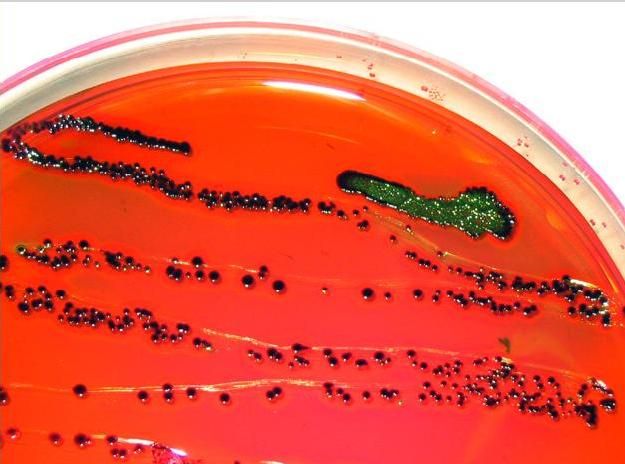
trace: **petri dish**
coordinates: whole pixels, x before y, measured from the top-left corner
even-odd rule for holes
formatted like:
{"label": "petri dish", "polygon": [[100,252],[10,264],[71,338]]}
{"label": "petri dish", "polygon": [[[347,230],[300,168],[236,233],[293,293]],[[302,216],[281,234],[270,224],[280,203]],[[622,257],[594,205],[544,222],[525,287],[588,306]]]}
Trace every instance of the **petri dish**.
{"label": "petri dish", "polygon": [[419,50],[363,32],[273,22],[218,20],[183,22],[135,30],[92,42],[32,66],[0,85],[0,161],[1,377],[2,461],[64,463],[127,460],[139,463],[289,463],[438,462],[615,461],[625,450],[620,436],[625,424],[617,405],[625,391],[623,332],[624,209],[605,184],[571,147],[527,109],[473,74]]}

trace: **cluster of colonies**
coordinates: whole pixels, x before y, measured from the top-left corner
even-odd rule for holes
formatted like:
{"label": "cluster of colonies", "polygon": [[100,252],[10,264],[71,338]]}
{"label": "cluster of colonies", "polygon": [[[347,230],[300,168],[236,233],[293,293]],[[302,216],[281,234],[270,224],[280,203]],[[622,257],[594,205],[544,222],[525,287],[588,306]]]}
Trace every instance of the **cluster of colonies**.
{"label": "cluster of colonies", "polygon": [[[567,314],[572,317],[579,316],[587,321],[599,320],[604,327],[612,326],[612,315],[609,309],[609,299],[600,288],[590,288],[575,281],[568,275],[549,281],[528,279],[518,275],[510,279],[500,272],[480,270],[466,270],[461,267],[446,266],[451,275],[468,280],[482,293],[467,289],[463,291],[437,288],[432,291],[431,302],[438,303],[444,295],[460,307],[466,309],[475,306],[487,309],[494,314],[508,314],[519,313],[529,317],[538,313],[539,309],[535,303],[523,301],[524,296],[532,294],[542,297],[550,295],[563,302]],[[79,262],[85,267],[101,268],[103,264],[117,271],[138,271],[150,275],[155,266],[143,264],[137,259],[120,251],[101,250],[90,246],[88,240],[67,241],[57,246],[48,238],[43,243],[30,249],[23,245],[17,245],[16,252],[21,257],[56,270],[69,268]],[[218,270],[209,268],[202,257],[194,256],[188,261],[172,258],[171,263],[163,269],[168,279],[179,282],[188,281],[219,283],[223,277]],[[440,259],[443,254],[439,252],[435,258],[420,258],[415,250],[405,250],[404,257],[418,264],[419,268],[437,273],[444,263]],[[247,289],[253,289],[257,279],[266,280],[270,274],[267,266],[261,265],[256,272],[242,275],[240,284]],[[275,293],[283,294],[288,286],[283,279],[272,280],[271,286]],[[365,287],[360,290],[362,298],[367,301],[373,301],[377,294],[373,288]],[[424,290],[417,288],[412,290],[412,296],[419,301],[424,298]],[[9,259],[3,254],[0,258],[0,267],[7,268]],[[383,291],[385,301],[391,301],[394,295],[389,291]],[[498,296],[484,293],[489,286],[496,289]],[[333,208],[328,208],[328,214],[333,214]],[[327,293],[329,288],[323,287],[322,292]],[[398,243],[393,235],[391,243]],[[515,293],[505,293],[509,288]],[[327,204],[322,202],[325,209]]]}
{"label": "cluster of colonies", "polygon": [[[97,440],[103,441],[105,445],[109,447],[111,457],[116,460],[126,461],[132,456],[140,456],[150,451],[153,464],[195,464],[197,461],[182,458],[171,449],[163,445],[157,443],[153,443],[148,446],[140,443],[133,443],[133,440],[124,439],[114,435],[99,436],[95,437],[84,433],[76,433],[71,437],[71,441],[78,449],[87,449],[93,446]],[[52,432],[47,435],[47,439],[52,447],[62,447],[65,443],[65,439],[60,433]],[[12,441],[18,441],[21,437],[21,431],[14,426],[5,430],[5,434],[8,439]]]}
{"label": "cluster of colonies", "polygon": [[[611,413],[617,408],[613,392],[601,382],[591,379],[579,385],[576,397],[563,395],[560,384],[552,375],[543,380],[535,374],[529,383],[526,375],[516,370],[514,364],[500,357],[491,359],[484,357],[473,361],[473,367],[490,367],[483,372],[473,375],[463,372],[464,363],[460,360],[433,365],[423,359],[417,360],[416,350],[409,350],[405,353],[410,365],[421,374],[433,377],[422,382],[423,391],[414,395],[420,404],[428,401],[464,406],[471,397],[479,397],[482,404],[490,408],[513,402],[520,412],[547,416],[555,420],[570,416],[581,417],[590,427],[597,425],[597,406]],[[151,311],[145,308],[125,309],[120,316],[91,307],[77,307],[70,301],[65,301],[63,308],[57,316],[58,321],[72,326],[97,328],[105,325],[113,333],[124,333],[140,325],[154,343],[168,342],[175,343],[183,342],[193,329],[186,323],[177,323],[173,331],[165,324],[158,322]],[[289,348],[292,357],[289,361],[283,347],[269,346],[264,352],[254,348],[241,349],[243,354],[255,363],[262,363],[265,359],[278,364],[285,363],[290,368],[309,368],[317,358],[333,368],[350,365],[359,370],[369,369],[371,365],[388,366],[394,362],[391,354],[380,350],[364,356],[347,351],[337,352],[331,348],[310,347],[298,342]],[[1,289],[8,300],[15,302],[18,310],[25,315],[42,311],[54,314],[60,301],[69,298],[64,290],[49,291],[44,285],[24,288],[18,298],[14,285],[2,285]],[[370,402],[376,394],[383,400],[403,402],[407,400],[396,387],[389,386],[377,390],[365,389],[360,394],[363,401]],[[325,396],[332,398],[339,397],[343,403],[350,404],[355,398],[347,385],[337,386],[330,382],[324,382],[322,386]],[[264,393],[268,401],[275,401],[283,396],[282,387],[275,386]],[[191,342],[196,349],[213,350],[213,344],[196,336]],[[162,387],[165,402],[174,402],[174,387],[166,382]],[[81,398],[87,398],[88,390],[84,384],[76,384],[71,393]],[[142,404],[150,401],[150,392],[140,389],[135,395]],[[232,400],[230,392],[221,392],[218,397],[220,404],[229,405]],[[196,400],[198,393],[197,387],[189,386],[184,390],[188,399]],[[0,391],[0,405],[10,404],[9,392],[3,387]],[[599,392],[602,396],[597,402],[587,398],[590,391]],[[267,275],[268,269],[264,268],[259,271],[263,277]],[[194,266],[204,265],[199,259],[194,259]],[[484,279],[499,281],[493,275]],[[6,270],[9,259],[4,259]],[[436,379],[441,379],[436,389]]]}
{"label": "cluster of colonies", "polygon": [[[377,399],[390,403],[447,404],[462,407],[475,400],[488,409],[510,404],[522,413],[547,416],[553,420],[568,417],[580,417],[590,428],[597,425],[599,408],[609,413],[617,410],[613,391],[602,382],[592,378],[580,383],[573,394],[564,394],[562,384],[553,376],[525,375],[511,361],[501,357],[474,359],[468,370],[461,358],[434,364],[408,349],[403,359],[422,378],[419,385],[400,389],[392,385],[370,388],[327,381],[313,383],[323,397],[348,405],[359,400],[367,404]],[[190,181],[177,183],[155,167],[147,169],[137,164],[100,162],[90,157],[75,157],[71,160],[40,152],[23,141],[24,134],[47,131],[53,134],[68,129],[102,134],[119,142],[190,155],[190,144],[145,135],[139,131],[107,125],[89,118],[62,116],[53,120],[25,124],[10,131],[12,139],[2,140],[2,149],[16,158],[43,167],[62,169],[65,173],[93,173],[116,179],[128,179],[139,185],[147,185],[173,199],[191,200],[196,196]],[[435,304],[444,296],[464,309],[474,305],[486,308],[496,314],[520,313],[530,317],[538,312],[536,304],[523,302],[523,295],[553,296],[565,302],[567,314],[592,320],[598,317],[606,328],[612,323],[608,297],[599,289],[586,286],[566,275],[554,280],[533,280],[518,276],[510,279],[500,273],[483,269],[469,270],[448,265],[449,274],[463,281],[470,280],[478,290],[432,289],[431,300]],[[124,309],[120,314],[74,304],[65,290],[50,291],[45,286],[17,288],[13,285],[0,283],[0,290],[25,317],[40,312],[55,313],[59,323],[75,327],[106,328],[112,333],[124,334],[138,328],[148,335],[153,344],[190,342],[194,349],[214,351],[213,342],[192,335],[193,329],[183,321],[170,325],[157,320],[152,311],[145,308]],[[398,351],[337,350],[332,348],[308,346],[298,342],[288,347],[265,344],[241,347],[241,354],[257,364],[267,361],[293,369],[325,364],[334,369],[352,367],[360,371],[397,364],[393,357]],[[86,240],[68,241],[56,246],[48,239],[30,249],[22,244],[15,249],[19,257],[56,270],[66,269],[78,263],[100,269],[103,264],[116,271],[136,271],[152,275],[158,264],[147,264],[121,252],[96,249]],[[251,195],[202,189],[196,197],[209,208],[220,207],[228,210],[283,211],[308,213],[313,202],[309,199],[296,201],[284,194],[270,199],[257,193]],[[339,177],[339,187],[393,207],[399,194],[414,207],[426,200],[403,186],[351,171]],[[161,271],[172,281],[192,280],[219,283],[222,277],[219,271],[210,268],[202,257],[194,256],[187,262],[174,257]],[[369,209],[339,209],[333,202],[319,201],[316,205],[320,214],[346,221],[353,215],[358,231],[370,231],[370,221],[362,217]],[[476,190],[487,209],[486,214],[501,214],[510,228],[485,230],[505,239],[514,223],[513,215],[488,191]],[[420,257],[415,250],[405,250],[404,256],[428,272],[437,272],[445,266],[444,252],[437,252],[435,257]],[[173,403],[176,390],[181,389],[188,400],[197,400],[203,386],[180,386],[164,383],[159,389],[165,403]],[[257,271],[240,276],[242,289],[254,289],[257,280],[268,280],[269,269],[261,265]],[[268,385],[261,395],[272,404],[284,397],[286,386]],[[129,453],[112,435],[106,438],[114,458],[126,459]],[[80,432],[73,437],[74,444],[82,449],[92,445],[92,437]],[[134,392],[139,403],[148,404],[155,391],[140,388]],[[233,392],[212,392],[221,406],[233,404]],[[89,389],[81,383],[74,386],[71,394],[88,401]],[[365,301],[376,300],[376,288],[366,287],[358,290]],[[288,285],[282,280],[271,280],[271,287],[277,293],[284,293]],[[0,386],[0,406],[10,405],[9,389]],[[58,447],[64,443],[63,437],[54,432],[49,435],[50,444]],[[422,288],[410,289],[413,298],[420,301],[427,296]],[[153,444],[153,455],[167,456],[168,448]],[[9,257],[0,254],[0,271],[9,270]],[[11,440],[19,439],[19,429],[11,428],[4,431]],[[391,301],[393,296],[390,291],[381,291],[385,300]],[[499,292],[497,298],[485,292],[491,288]],[[139,455],[144,448],[137,444],[133,452]],[[389,240],[393,246],[399,242],[393,234]],[[327,295],[328,286],[320,290]],[[412,214],[428,220],[423,214]]]}
{"label": "cluster of colonies", "polygon": [[[7,300],[15,302],[18,310],[25,315],[42,312],[53,313],[58,312],[56,318],[59,323],[78,328],[89,328],[93,329],[106,328],[113,334],[123,334],[139,327],[155,345],[168,342],[174,344],[186,341],[191,331],[190,326],[183,322],[178,322],[172,327],[158,321],[150,310],[144,308],[124,309],[119,315],[90,306],[82,306],[68,300],[67,292],[61,288],[53,292],[43,285],[32,287],[24,287],[18,296],[16,285],[0,283],[0,289]],[[212,343],[202,337],[194,337],[191,341],[194,348],[209,351],[213,350]],[[59,299],[64,301],[59,307]]]}
{"label": "cluster of colonies", "polygon": [[[2,149],[16,158],[46,167],[56,167],[68,172],[96,173],[118,179],[132,179],[137,185],[148,185],[171,198],[193,199],[194,195],[191,182],[177,183],[155,168],[146,169],[137,164],[100,162],[89,157],[75,157],[70,161],[48,154],[41,153],[23,141],[23,135],[45,131],[54,134],[66,129],[103,134],[119,142],[189,154],[192,150],[187,142],[176,142],[145,135],[139,131],[110,126],[89,118],[81,118],[67,115],[51,120],[24,124],[10,130],[12,139],[2,139]],[[346,171],[338,176],[338,186],[348,192],[361,194],[374,201],[397,208],[415,216],[442,225],[454,225],[463,229],[468,219],[484,227],[495,216],[505,229],[486,228],[473,234],[477,236],[484,232],[491,232],[503,239],[511,233],[515,220],[508,208],[501,204],[492,193],[486,190],[474,189],[475,198],[441,199],[430,200],[415,194],[412,190],[399,184],[354,171]],[[567,314],[591,320],[599,318],[603,326],[610,326],[612,322],[608,299],[600,289],[590,289],[566,276],[560,280],[538,282],[518,276],[508,283],[501,274],[495,273],[498,277],[494,282],[499,290],[510,287],[520,293],[535,292],[538,296],[552,292],[569,303],[566,308]],[[238,191],[226,192],[204,189],[197,196],[208,207],[221,207],[231,210],[242,208],[257,211],[283,211],[308,213],[312,203],[310,199],[296,201],[285,195],[280,195],[270,200],[262,194],[242,195]],[[524,305],[520,302],[498,303],[492,297],[460,292],[451,295],[447,295],[463,307],[473,303],[488,307],[495,313],[509,313],[517,311],[529,316],[539,311],[535,304]],[[51,258],[44,252],[26,252],[28,257],[57,268],[72,265],[72,253]],[[108,253],[106,262],[119,270],[130,268],[150,272],[151,268],[130,261],[119,253]],[[319,201],[316,208],[323,214],[345,220],[349,217],[344,209],[338,209],[333,202]],[[463,271],[464,275],[474,280],[479,289],[485,281],[484,269],[477,271]],[[192,274],[170,266],[167,271],[170,278],[181,280],[183,276],[190,279]],[[429,259],[418,258],[419,266],[437,272],[440,266]],[[356,225],[359,230],[368,231],[371,225],[367,219],[359,219]],[[361,292],[364,299],[373,300],[374,289],[366,288]],[[248,289],[253,285],[253,276],[245,276],[243,283]],[[202,281],[205,277],[204,270],[196,269],[195,278]],[[434,302],[440,301],[440,289],[431,296]],[[436,215],[445,213],[450,206],[454,210],[450,217]],[[575,304],[578,294],[582,294],[587,301]],[[285,287],[283,282],[275,282],[276,292]],[[405,256],[416,260],[416,252],[408,251]],[[387,301],[393,298],[389,291],[383,295]],[[357,218],[361,214],[359,210],[353,210],[352,214]],[[91,257],[85,257],[82,264],[89,264]],[[459,209],[452,205],[459,202],[463,208]],[[213,271],[211,281],[218,277]],[[459,214],[469,205],[469,209]]]}

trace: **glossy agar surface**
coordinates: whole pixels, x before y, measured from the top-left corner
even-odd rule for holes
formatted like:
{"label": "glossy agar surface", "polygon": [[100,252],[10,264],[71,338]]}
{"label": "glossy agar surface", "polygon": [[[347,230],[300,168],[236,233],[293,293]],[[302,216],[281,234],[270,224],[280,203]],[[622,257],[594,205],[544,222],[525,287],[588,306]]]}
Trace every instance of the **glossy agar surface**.
{"label": "glossy agar surface", "polygon": [[[622,321],[623,283],[591,228],[557,188],[511,149],[468,122],[432,104],[372,82],[302,67],[247,64],[182,67],[131,77],[91,89],[39,112],[2,136],[0,246],[7,263],[1,274],[2,386],[7,403],[0,408],[6,462],[108,462],[121,458],[138,462],[355,462],[474,462],[595,459],[622,456],[623,419],[616,406],[625,388]],[[515,216],[509,235],[474,238],[458,228],[428,222],[342,190],[336,177],[347,171],[365,172],[429,198],[452,198],[469,188],[486,187]],[[166,140],[146,140],[117,126]],[[141,143],[119,142],[120,135]]]}

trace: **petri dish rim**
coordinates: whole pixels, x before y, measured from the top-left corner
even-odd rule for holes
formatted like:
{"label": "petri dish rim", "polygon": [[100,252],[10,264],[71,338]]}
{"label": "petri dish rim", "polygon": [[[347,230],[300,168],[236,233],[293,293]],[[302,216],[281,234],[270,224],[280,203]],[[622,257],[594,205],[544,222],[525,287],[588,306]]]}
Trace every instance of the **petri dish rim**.
{"label": "petri dish rim", "polygon": [[[333,70],[376,81],[427,99],[470,120],[512,148],[551,180],[578,209],[596,233],[620,276],[625,276],[625,208],[609,187],[576,150],[530,110],[499,89],[478,76],[446,60],[411,46],[367,32],[296,21],[264,21],[236,18],[218,18],[179,21],[134,29],[88,42],[34,64],[0,83],[0,131],[53,102],[109,80],[156,69],[186,64],[241,61],[292,63]],[[139,55],[145,62],[137,62]]]}

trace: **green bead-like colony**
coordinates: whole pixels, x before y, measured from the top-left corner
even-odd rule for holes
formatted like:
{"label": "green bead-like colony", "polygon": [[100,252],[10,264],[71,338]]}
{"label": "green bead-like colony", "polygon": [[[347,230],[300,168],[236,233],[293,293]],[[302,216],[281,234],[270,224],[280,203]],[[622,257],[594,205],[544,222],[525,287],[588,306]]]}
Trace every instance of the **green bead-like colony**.
{"label": "green bead-like colony", "polygon": [[428,198],[417,194],[409,188],[400,184],[382,179],[375,176],[354,171],[346,171],[337,176],[337,182],[340,188],[349,193],[361,194],[371,201],[397,209],[415,218],[419,218],[438,225],[456,227],[475,239],[486,233],[490,233],[501,240],[509,237],[515,224],[515,219],[511,211],[498,200],[495,194],[484,187],[468,188],[455,197],[451,198]]}

